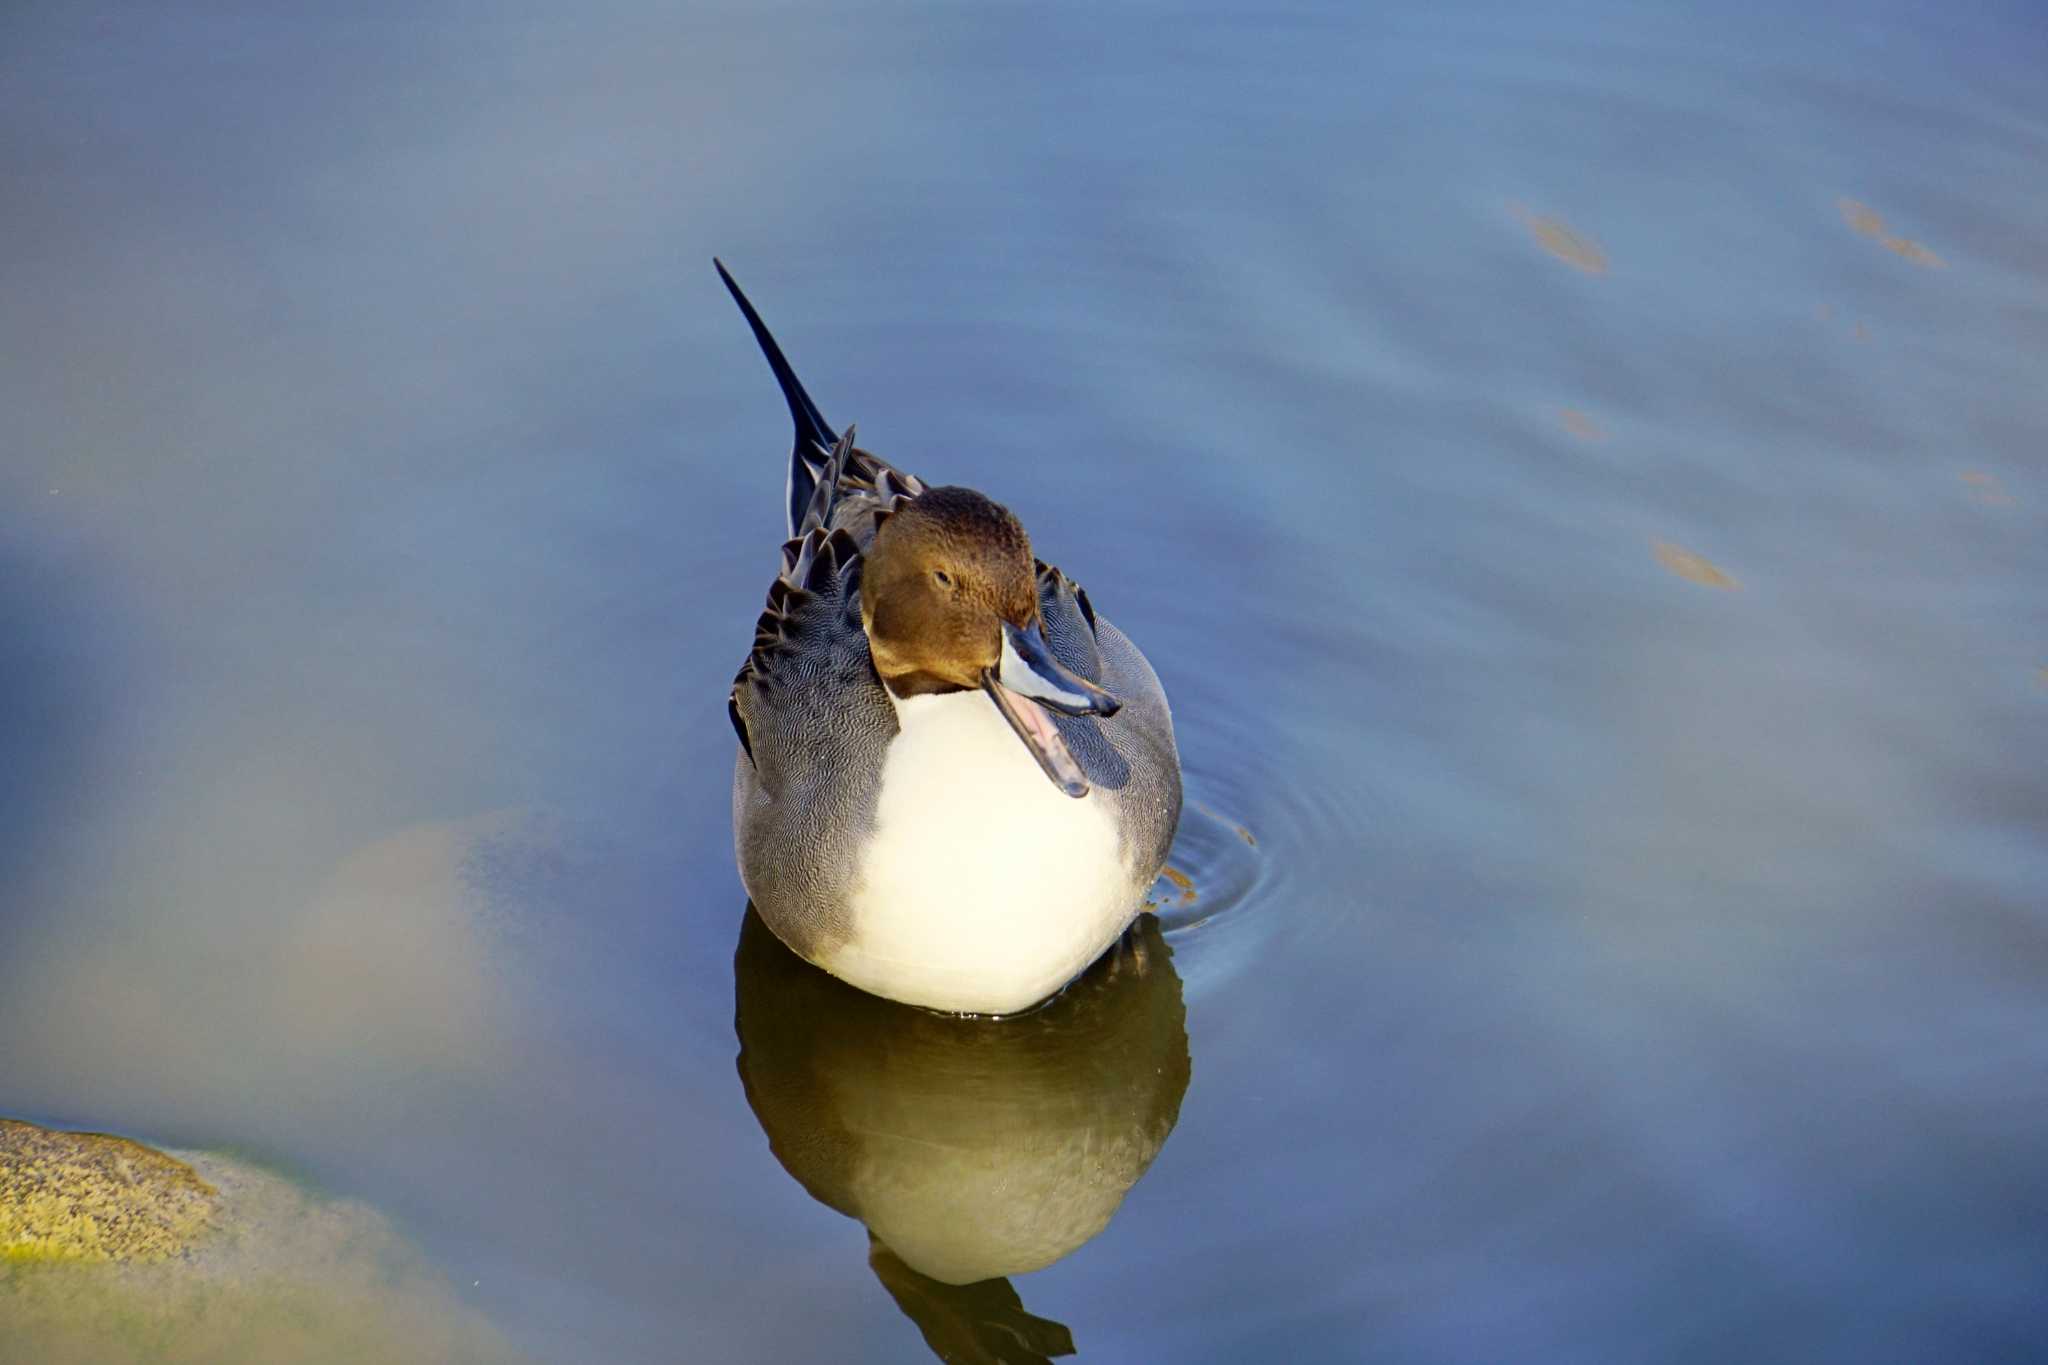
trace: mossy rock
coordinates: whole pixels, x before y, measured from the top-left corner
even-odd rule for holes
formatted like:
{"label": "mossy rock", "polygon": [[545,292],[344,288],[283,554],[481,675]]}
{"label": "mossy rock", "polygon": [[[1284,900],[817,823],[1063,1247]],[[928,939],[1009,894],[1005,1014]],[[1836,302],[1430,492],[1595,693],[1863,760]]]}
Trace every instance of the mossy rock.
{"label": "mossy rock", "polygon": [[0,1118],[0,1358],[50,1365],[347,1365],[496,1365],[527,1360],[382,1214],[356,1201],[325,1199],[272,1171],[216,1152],[164,1152],[108,1135],[59,1132]]}
{"label": "mossy rock", "polygon": [[154,1262],[180,1255],[206,1234],[218,1204],[218,1192],[184,1162],[129,1139],[105,1134],[54,1131],[16,1120],[0,1119],[0,1259],[12,1262],[53,1260]]}

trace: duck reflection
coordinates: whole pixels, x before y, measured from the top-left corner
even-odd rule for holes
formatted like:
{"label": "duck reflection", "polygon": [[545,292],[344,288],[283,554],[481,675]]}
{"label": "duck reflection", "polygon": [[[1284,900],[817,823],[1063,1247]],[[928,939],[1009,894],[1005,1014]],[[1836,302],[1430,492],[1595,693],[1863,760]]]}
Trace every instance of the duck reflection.
{"label": "duck reflection", "polygon": [[801,960],[780,943],[750,906],[736,955],[738,1067],[748,1098],[778,1160],[814,1198],[868,1226],[870,1267],[940,1359],[952,1362],[1037,1362],[1075,1350],[1066,1327],[1029,1314],[1005,1277],[1037,1270],[1071,1253],[1101,1231],[1161,1148],[1177,1119],[1190,1071],[1181,986],[1155,919],[1145,914],[1097,964],[1053,1001],[1027,1015],[998,1020],[946,1016],[869,996]]}

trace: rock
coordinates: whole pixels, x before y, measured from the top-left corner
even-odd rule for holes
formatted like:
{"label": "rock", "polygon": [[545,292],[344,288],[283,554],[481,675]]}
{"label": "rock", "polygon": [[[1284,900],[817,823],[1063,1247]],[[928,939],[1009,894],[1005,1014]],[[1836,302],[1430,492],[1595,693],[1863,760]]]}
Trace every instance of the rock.
{"label": "rock", "polygon": [[482,1365],[526,1359],[380,1214],[359,1202],[324,1199],[261,1167],[216,1152],[161,1152],[122,1137],[57,1131],[0,1119],[0,1355],[47,1365],[255,1365],[259,1362]]}
{"label": "rock", "polygon": [[199,1177],[188,1164],[125,1138],[95,1133],[57,1132],[19,1121],[0,1119],[0,1260],[157,1261],[181,1253],[206,1231],[219,1198],[217,1190]]}

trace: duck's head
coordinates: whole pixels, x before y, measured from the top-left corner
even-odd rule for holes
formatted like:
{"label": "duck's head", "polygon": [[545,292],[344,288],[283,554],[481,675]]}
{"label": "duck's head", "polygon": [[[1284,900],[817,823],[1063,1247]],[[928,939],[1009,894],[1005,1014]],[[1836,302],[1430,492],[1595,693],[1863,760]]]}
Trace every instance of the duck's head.
{"label": "duck's head", "polygon": [[1052,782],[1072,797],[1087,795],[1085,776],[1043,706],[1071,715],[1111,716],[1121,704],[1111,693],[1056,661],[1043,636],[1030,540],[1011,512],[975,491],[957,487],[936,487],[904,502],[882,522],[864,557],[861,588],[863,621],[877,672],[896,698],[975,689],[985,690]]}

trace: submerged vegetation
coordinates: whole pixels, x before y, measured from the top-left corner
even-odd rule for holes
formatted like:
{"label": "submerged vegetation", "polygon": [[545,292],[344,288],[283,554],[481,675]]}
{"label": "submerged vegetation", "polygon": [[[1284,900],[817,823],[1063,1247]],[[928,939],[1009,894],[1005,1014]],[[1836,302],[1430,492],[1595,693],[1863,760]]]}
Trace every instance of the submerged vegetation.
{"label": "submerged vegetation", "polygon": [[58,1131],[0,1118],[0,1316],[9,1350],[47,1365],[228,1364],[232,1362],[498,1362],[522,1358],[377,1212],[355,1202],[323,1200],[275,1173],[216,1153],[164,1153],[122,1137]]}

